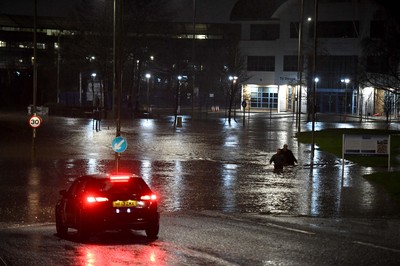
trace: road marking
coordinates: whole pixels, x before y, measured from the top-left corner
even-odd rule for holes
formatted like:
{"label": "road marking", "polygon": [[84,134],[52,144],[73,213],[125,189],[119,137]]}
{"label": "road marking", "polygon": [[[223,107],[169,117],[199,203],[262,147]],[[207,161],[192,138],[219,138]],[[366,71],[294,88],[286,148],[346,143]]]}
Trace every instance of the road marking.
{"label": "road marking", "polygon": [[0,257],[0,261],[2,264],[0,265],[7,266],[7,263],[2,259],[4,258]]}
{"label": "road marking", "polygon": [[311,235],[315,235],[315,233],[310,231],[301,230],[289,227],[277,225],[278,224],[268,223],[267,223],[269,226],[278,228],[290,231],[306,234]]}
{"label": "road marking", "polygon": [[357,241],[353,241],[353,243],[366,246],[377,248],[381,249],[395,252],[399,252],[400,254],[400,250],[386,247],[373,244],[365,242]]}

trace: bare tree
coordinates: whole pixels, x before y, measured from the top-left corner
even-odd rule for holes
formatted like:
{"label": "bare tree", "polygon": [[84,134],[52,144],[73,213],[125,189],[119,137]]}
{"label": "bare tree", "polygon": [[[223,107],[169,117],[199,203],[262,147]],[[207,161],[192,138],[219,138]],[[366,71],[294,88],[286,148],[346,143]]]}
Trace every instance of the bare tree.
{"label": "bare tree", "polygon": [[400,93],[400,48],[398,44],[400,41],[400,28],[398,20],[391,16],[383,9],[378,14],[383,15],[384,20],[380,16],[371,27],[371,36],[362,40],[361,44],[363,48],[358,77],[361,87],[373,87],[378,90],[384,91],[383,104],[387,122],[389,122],[389,116],[394,110],[393,106],[396,106]]}

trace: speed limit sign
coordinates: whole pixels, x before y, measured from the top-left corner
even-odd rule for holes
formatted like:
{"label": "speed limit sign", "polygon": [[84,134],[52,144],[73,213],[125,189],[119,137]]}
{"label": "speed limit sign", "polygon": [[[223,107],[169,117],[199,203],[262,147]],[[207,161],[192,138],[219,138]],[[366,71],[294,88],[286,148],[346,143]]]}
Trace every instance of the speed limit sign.
{"label": "speed limit sign", "polygon": [[36,128],[40,126],[42,121],[42,119],[38,116],[34,116],[36,115],[32,116],[29,120],[29,124],[32,128]]}

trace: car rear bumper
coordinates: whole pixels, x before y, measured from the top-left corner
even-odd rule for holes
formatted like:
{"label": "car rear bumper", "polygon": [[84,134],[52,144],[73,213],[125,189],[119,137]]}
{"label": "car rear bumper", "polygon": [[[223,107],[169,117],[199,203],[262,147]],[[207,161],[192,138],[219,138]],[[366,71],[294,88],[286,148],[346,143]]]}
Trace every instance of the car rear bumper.
{"label": "car rear bumper", "polygon": [[99,214],[94,214],[88,215],[85,219],[87,223],[88,229],[97,230],[97,231],[126,229],[141,230],[145,230],[148,226],[152,224],[159,223],[159,218],[160,216],[158,212],[151,212],[131,213],[124,212],[120,213],[113,213],[105,215]]}

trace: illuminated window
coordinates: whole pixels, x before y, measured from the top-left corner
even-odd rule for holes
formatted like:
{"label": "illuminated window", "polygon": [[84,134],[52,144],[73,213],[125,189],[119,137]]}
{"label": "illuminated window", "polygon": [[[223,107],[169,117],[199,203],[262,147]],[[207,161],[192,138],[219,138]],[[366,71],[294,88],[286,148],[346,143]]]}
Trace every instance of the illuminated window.
{"label": "illuminated window", "polygon": [[276,109],[278,106],[278,91],[276,87],[257,87],[251,89],[251,107],[258,108],[272,108]]}

